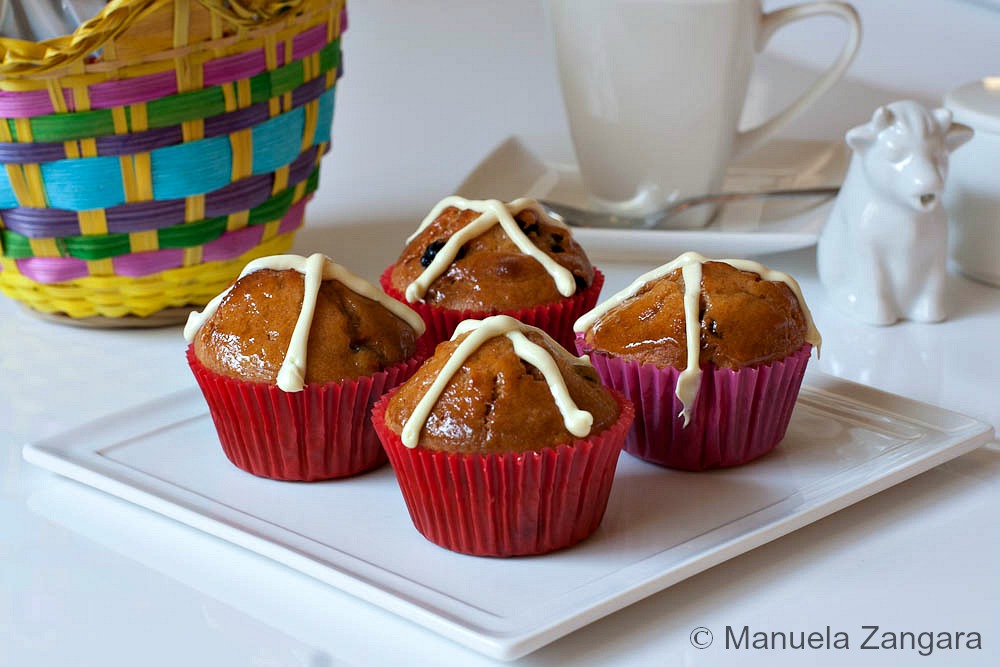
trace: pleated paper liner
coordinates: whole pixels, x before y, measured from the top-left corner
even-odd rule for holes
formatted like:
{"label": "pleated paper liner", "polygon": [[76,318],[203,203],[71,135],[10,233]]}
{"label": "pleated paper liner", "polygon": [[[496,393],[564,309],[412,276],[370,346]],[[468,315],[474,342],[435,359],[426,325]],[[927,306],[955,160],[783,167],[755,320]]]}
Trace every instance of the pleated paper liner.
{"label": "pleated paper liner", "polygon": [[458,324],[467,319],[480,319],[499,314],[508,315],[526,324],[542,329],[567,350],[573,351],[575,338],[573,325],[577,319],[596,305],[605,280],[604,274],[595,268],[593,282],[585,289],[553,303],[515,310],[481,311],[448,309],[421,302],[409,303],[401,292],[392,285],[391,276],[394,265],[386,269],[380,277],[379,282],[385,293],[415,310],[423,319],[427,327],[426,336],[436,343],[449,340]]}
{"label": "pleated paper liner", "polygon": [[191,345],[187,349],[187,360],[206,400],[224,452],[234,465],[257,476],[285,481],[316,481],[347,477],[377,468],[387,461],[370,418],[372,406],[384,393],[409,378],[426,358],[427,346],[421,338],[416,353],[408,360],[371,375],[334,383],[307,384],[301,392],[286,392],[273,385],[236,380],[215,373],[199,362]]}
{"label": "pleated paper liner", "polygon": [[621,411],[618,421],[603,432],[556,447],[509,454],[453,454],[403,446],[400,436],[385,425],[385,411],[391,392],[375,405],[372,420],[396,474],[400,489],[415,527],[428,540],[444,548],[469,555],[504,557],[542,554],[571,546],[589,536],[598,528],[606,510],[622,442],[635,414],[629,401],[615,393]]}
{"label": "pleated paper liner", "polygon": [[812,348],[808,343],[786,358],[770,363],[736,370],[705,367],[689,424],[685,427],[680,414],[683,406],[675,391],[679,370],[621,359],[590,349],[580,334],[577,340],[578,352],[590,355],[591,362],[604,384],[621,392],[635,404],[636,418],[624,444],[625,451],[643,460],[674,469],[696,471],[743,464],[767,454],[783,439],[796,401]]}

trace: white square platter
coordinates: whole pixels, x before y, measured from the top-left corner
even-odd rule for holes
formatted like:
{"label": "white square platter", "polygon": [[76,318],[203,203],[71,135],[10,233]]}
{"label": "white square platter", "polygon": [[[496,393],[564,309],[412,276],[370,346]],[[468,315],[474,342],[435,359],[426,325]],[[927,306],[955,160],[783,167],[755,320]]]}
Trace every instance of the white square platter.
{"label": "white square platter", "polygon": [[23,454],[29,462],[124,499],[262,555],[365,600],[493,658],[518,658],[625,606],[989,442],[994,430],[988,425],[956,413],[810,371],[807,376],[785,440],[770,455],[743,467],[704,473],[684,473],[663,469],[622,454],[605,520],[591,539],[564,551],[532,558],[494,559],[457,555],[429,543],[413,529],[390,467],[346,480],[307,484],[263,480],[236,469],[223,455],[202,397],[196,388],[169,395],[155,402],[25,446]]}

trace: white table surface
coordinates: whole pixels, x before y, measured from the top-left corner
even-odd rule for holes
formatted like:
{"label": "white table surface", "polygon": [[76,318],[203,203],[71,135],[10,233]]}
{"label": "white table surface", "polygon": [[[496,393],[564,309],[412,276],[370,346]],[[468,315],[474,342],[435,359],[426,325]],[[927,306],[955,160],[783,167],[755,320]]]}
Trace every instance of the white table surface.
{"label": "white table surface", "polygon": [[[194,385],[184,362],[180,328],[96,332],[41,322],[5,298],[0,306],[0,553],[0,665],[269,665],[398,664],[475,665],[493,662],[345,594],[318,589],[315,581],[233,546],[23,462],[21,445]],[[1000,446],[996,442],[615,613],[517,662],[526,665],[918,664],[987,665],[1000,656],[1000,523]],[[322,186],[295,245],[298,252],[324,251],[372,279],[396,256],[403,234],[492,147],[510,133],[537,135],[564,145],[566,131],[538,4],[528,0],[506,3],[365,1],[353,2],[331,154],[325,163]],[[814,252],[806,250],[764,257],[762,261],[798,276],[825,339],[819,370],[970,415],[1000,429],[1000,290],[950,275],[950,318],[942,324],[871,328],[833,312],[815,276]],[[845,631],[851,638],[851,650],[769,651],[727,650],[720,645],[727,625],[757,631]],[[942,651],[923,658],[915,651],[859,650],[863,625],[880,625],[884,631],[981,632],[982,650]],[[837,137],[855,121],[860,99],[880,102],[877,81],[842,83],[854,105],[818,111],[809,136]],[[775,61],[759,72],[761,90],[781,89],[788,63]],[[1000,23],[1000,14],[961,3],[950,16]],[[604,266],[612,291],[647,266]],[[697,625],[712,629],[717,643],[704,651],[692,647],[688,636]],[[952,61],[937,73],[964,70]],[[967,79],[983,74],[969,64]]]}

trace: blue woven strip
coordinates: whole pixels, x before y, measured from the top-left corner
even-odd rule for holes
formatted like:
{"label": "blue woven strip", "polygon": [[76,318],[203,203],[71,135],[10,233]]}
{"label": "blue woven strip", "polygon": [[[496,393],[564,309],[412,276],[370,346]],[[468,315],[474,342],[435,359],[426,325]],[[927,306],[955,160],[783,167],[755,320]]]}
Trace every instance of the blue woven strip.
{"label": "blue woven strip", "polygon": [[[150,150],[154,200],[180,199],[213,191],[229,184],[232,171],[232,151],[228,135]],[[40,165],[49,207],[78,211],[119,206],[125,203],[120,162],[118,157],[95,157],[55,161]],[[300,153],[305,114],[303,107],[298,107],[252,128],[253,145],[252,170],[253,175],[266,174],[291,163]],[[314,144],[330,141],[335,89],[331,88],[319,98],[317,129]],[[0,169],[0,209],[18,207],[6,170]]]}

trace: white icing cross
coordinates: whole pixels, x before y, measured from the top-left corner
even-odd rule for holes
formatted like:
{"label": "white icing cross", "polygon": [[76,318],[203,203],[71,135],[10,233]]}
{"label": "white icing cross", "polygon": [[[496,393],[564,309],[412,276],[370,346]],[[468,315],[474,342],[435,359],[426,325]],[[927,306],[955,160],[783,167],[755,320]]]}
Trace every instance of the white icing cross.
{"label": "white icing cross", "polygon": [[675,392],[684,407],[679,415],[684,418],[684,426],[688,425],[700,384],[702,372],[700,368],[700,326],[699,307],[702,272],[704,262],[718,262],[727,264],[739,270],[755,273],[764,280],[785,283],[797,298],[807,326],[805,340],[816,348],[818,355],[821,342],[821,337],[815,325],[797,282],[790,276],[750,260],[738,259],[709,259],[695,252],[685,252],[674,260],[640,276],[627,287],[612,296],[578,319],[574,325],[574,332],[584,332],[592,327],[604,314],[633,296],[647,283],[659,279],[681,267],[684,284],[685,329],[687,350],[687,366],[680,374]]}
{"label": "white icing cross", "polygon": [[576,283],[572,272],[562,266],[534,244],[516,222],[515,216],[526,210],[532,210],[540,219],[569,231],[563,222],[549,216],[536,200],[520,198],[506,204],[496,199],[484,200],[470,200],[457,196],[451,196],[443,199],[433,208],[406,242],[411,242],[449,207],[480,212],[479,216],[451,236],[416,280],[406,286],[405,295],[408,302],[422,301],[430,285],[448,269],[465,243],[483,234],[498,223],[510,239],[521,251],[539,261],[553,279],[559,293],[565,297],[572,296],[576,290]]}
{"label": "white icing cross", "polygon": [[[277,270],[295,270],[304,275],[305,289],[302,306],[293,331],[286,354],[276,378],[278,387],[287,392],[295,392],[303,390],[306,367],[306,350],[321,282],[325,280],[336,280],[355,293],[377,302],[411,327],[418,337],[425,332],[425,324],[418,314],[400,302],[389,297],[376,287],[320,253],[315,253],[307,258],[296,255],[277,255],[256,259],[247,264],[238,276],[238,280],[254,272],[266,269]],[[233,289],[233,284],[211,300],[202,312],[191,312],[184,330],[184,338],[190,343],[204,324],[215,314],[224,299]]]}
{"label": "white icing cross", "polygon": [[[459,324],[452,337],[452,341],[464,334],[469,334],[456,348],[404,425],[402,436],[402,443],[409,448],[416,447],[420,435],[433,408],[443,391],[454,375],[474,352],[487,341],[496,337],[505,336],[511,340],[516,355],[539,370],[548,384],[554,400],[563,417],[563,421],[567,431],[578,438],[589,435],[594,419],[590,412],[579,409],[571,397],[563,377],[552,355],[544,348],[530,341],[525,335],[524,331],[534,331],[546,335],[541,330],[524,324],[510,316],[498,315],[481,320],[466,320]],[[575,358],[566,351],[565,356],[572,358],[573,363],[590,365],[586,357]]]}

